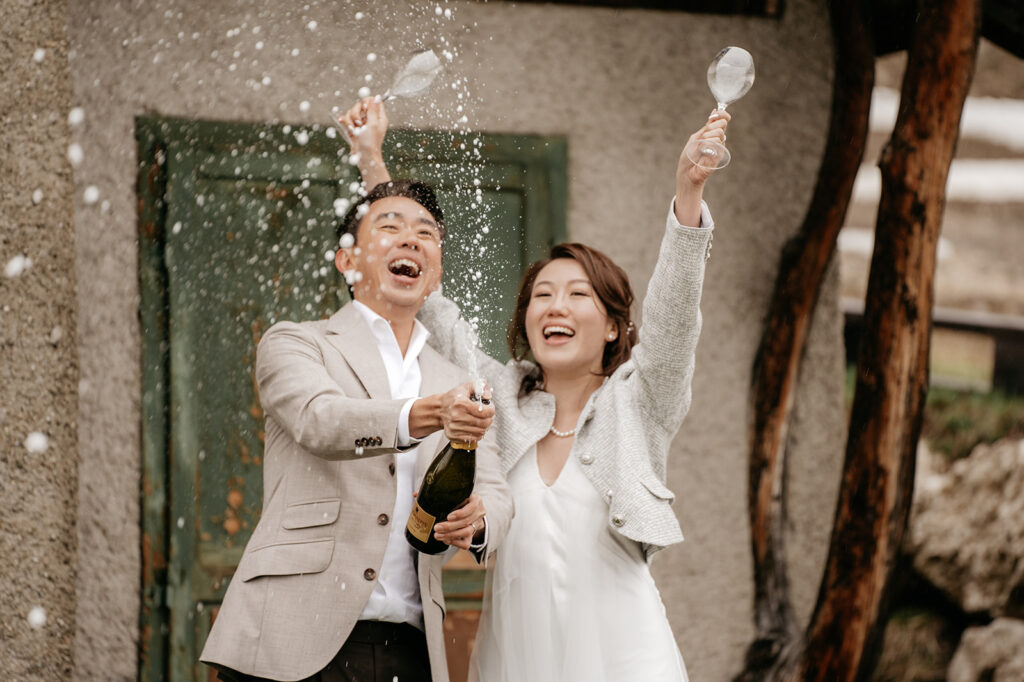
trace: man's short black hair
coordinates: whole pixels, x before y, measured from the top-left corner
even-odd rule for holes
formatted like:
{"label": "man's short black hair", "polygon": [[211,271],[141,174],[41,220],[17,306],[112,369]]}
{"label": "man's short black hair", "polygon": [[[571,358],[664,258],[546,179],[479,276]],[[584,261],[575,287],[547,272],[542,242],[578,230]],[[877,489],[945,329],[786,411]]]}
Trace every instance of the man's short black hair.
{"label": "man's short black hair", "polygon": [[434,191],[428,184],[420,181],[408,179],[395,179],[378,184],[363,197],[354,203],[337,226],[337,235],[339,239],[346,233],[350,233],[355,241],[358,236],[358,230],[360,222],[372,203],[383,198],[394,197],[406,197],[416,202],[428,211],[437,224],[442,240],[445,236],[445,227],[443,214]]}

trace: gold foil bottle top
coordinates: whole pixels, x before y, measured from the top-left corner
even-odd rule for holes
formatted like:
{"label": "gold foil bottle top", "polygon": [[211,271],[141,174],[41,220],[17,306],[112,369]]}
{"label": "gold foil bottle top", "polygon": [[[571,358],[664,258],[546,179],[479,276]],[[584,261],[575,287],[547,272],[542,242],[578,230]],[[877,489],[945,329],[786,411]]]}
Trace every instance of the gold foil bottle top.
{"label": "gold foil bottle top", "polygon": [[477,443],[473,442],[467,442],[451,441],[450,444],[453,449],[464,450],[475,450],[477,447]]}

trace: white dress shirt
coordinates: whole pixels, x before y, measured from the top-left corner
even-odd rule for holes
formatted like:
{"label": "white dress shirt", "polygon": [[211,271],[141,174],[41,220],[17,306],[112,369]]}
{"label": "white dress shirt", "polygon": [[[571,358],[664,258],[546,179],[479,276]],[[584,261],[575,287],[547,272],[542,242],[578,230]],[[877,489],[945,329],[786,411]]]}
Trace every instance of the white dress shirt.
{"label": "white dress shirt", "polygon": [[[413,505],[414,481],[417,447],[395,453],[397,496],[391,517],[392,523],[381,569],[372,593],[360,616],[361,620],[378,620],[399,623],[408,623],[422,629],[422,606],[417,576],[415,551],[405,539],[405,526]],[[354,300],[352,304],[363,316],[373,333],[387,373],[392,399],[408,398],[399,417],[398,440],[400,446],[414,445],[418,441],[409,436],[408,418],[411,407],[420,394],[422,377],[418,359],[429,333],[419,321],[415,321],[409,345],[404,358],[388,321],[360,302]]]}

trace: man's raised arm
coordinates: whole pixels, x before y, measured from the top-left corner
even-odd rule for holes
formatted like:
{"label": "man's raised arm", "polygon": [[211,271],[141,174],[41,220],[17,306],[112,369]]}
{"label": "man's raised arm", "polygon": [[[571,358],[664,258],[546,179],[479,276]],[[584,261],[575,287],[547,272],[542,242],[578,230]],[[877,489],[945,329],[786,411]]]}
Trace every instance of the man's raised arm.
{"label": "man's raised arm", "polygon": [[384,162],[382,154],[382,144],[388,129],[388,121],[383,102],[379,96],[371,96],[362,99],[337,120],[346,132],[346,138],[350,145],[351,154],[356,156],[358,168],[368,191],[380,183],[390,181],[391,177]]}

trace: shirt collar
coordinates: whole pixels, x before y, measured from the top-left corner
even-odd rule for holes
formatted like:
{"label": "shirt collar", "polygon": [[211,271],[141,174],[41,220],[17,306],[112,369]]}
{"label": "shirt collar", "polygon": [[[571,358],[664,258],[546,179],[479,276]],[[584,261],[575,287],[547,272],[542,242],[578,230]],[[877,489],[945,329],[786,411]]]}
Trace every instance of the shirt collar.
{"label": "shirt collar", "polygon": [[[379,348],[390,347],[398,348],[398,343],[390,324],[386,319],[361,302],[353,299],[352,303],[366,321],[372,332]],[[403,359],[403,364],[415,361],[422,350],[430,334],[426,328],[418,319],[414,319],[413,329],[407,351]]]}

